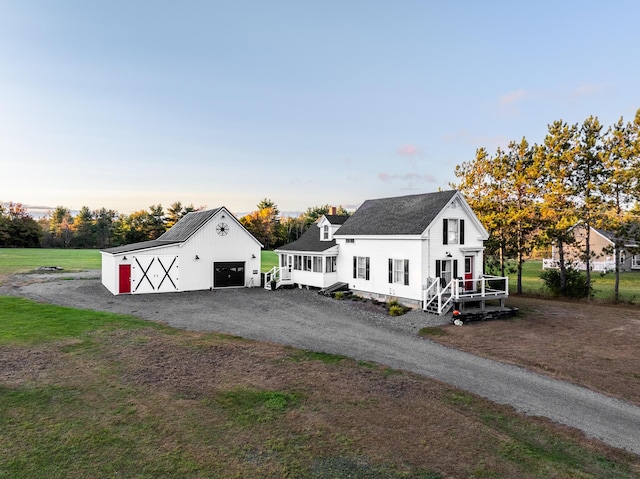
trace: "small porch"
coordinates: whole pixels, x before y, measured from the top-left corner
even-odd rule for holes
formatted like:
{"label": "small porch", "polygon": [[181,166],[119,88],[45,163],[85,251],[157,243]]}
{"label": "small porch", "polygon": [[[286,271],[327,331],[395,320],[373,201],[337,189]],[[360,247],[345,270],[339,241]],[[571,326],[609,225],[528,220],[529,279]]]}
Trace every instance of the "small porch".
{"label": "small porch", "polygon": [[500,300],[500,306],[504,306],[504,301],[509,295],[509,278],[489,275],[484,275],[478,278],[466,279],[453,279],[447,283],[440,278],[427,278],[427,284],[423,286],[423,311],[441,315],[445,314],[451,310],[455,304],[474,302],[480,303],[481,309],[485,309],[485,301]]}
{"label": "small porch", "polygon": [[292,285],[295,282],[293,282],[291,269],[288,267],[284,267],[274,266],[269,272],[263,273],[264,277],[264,288],[268,290],[277,289],[282,286]]}

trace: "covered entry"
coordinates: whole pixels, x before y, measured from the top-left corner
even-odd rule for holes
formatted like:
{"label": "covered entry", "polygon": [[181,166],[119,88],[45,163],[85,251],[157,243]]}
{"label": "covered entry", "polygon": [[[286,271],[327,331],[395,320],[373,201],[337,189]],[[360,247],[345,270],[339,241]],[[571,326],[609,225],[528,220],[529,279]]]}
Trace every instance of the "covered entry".
{"label": "covered entry", "polygon": [[245,286],[245,262],[214,262],[214,288],[229,287],[241,287]]}

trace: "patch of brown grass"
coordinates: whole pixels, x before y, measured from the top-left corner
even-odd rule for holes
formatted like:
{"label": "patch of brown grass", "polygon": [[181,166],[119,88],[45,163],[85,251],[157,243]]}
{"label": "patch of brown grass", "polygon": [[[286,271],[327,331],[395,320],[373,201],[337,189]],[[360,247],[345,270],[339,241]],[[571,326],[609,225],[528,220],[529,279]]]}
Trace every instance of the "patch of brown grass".
{"label": "patch of brown grass", "polygon": [[472,323],[461,326],[445,326],[446,335],[428,337],[434,341],[486,357],[522,366],[532,370],[575,383],[640,405],[640,311],[637,307],[608,305],[523,297],[512,297],[509,304],[520,308],[520,315],[514,319]]}
{"label": "patch of brown grass", "polygon": [[[310,468],[320,470],[329,463],[345,466],[361,460],[370,467],[390,467],[403,477],[577,477],[597,477],[599,469],[590,469],[531,457],[531,440],[553,442],[560,454],[592,456],[627,469],[626,477],[640,474],[640,459],[586,438],[580,433],[543,419],[520,416],[507,407],[496,405],[433,380],[407,373],[389,374],[385,367],[368,364],[364,367],[348,359],[330,363],[319,360],[301,360],[297,350],[276,345],[194,332],[170,334],[155,329],[97,332],[90,339],[97,348],[87,348],[82,343],[49,345],[36,349],[13,347],[0,350],[0,384],[9,388],[54,386],[72,390],[76,407],[47,413],[52,424],[77,424],[79,429],[110,431],[127,446],[130,458],[123,458],[117,445],[103,444],[95,463],[103,471],[108,470],[109,446],[121,473],[137,472],[138,464],[174,464],[183,477],[261,478],[266,477],[331,477],[326,475],[307,476]],[[216,397],[238,390],[291,392],[302,400],[278,413],[277,418],[249,423],[235,420]],[[78,456],[75,477],[90,477]],[[17,434],[30,434],[8,428],[0,446]],[[40,440],[37,429],[20,444]],[[21,453],[13,441],[12,454]],[[81,434],[74,429],[68,435]]]}

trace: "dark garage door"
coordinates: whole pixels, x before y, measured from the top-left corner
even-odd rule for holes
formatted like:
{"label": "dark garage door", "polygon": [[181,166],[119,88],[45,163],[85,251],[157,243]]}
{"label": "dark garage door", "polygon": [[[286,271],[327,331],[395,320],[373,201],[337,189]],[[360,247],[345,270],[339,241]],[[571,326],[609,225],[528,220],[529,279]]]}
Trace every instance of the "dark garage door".
{"label": "dark garage door", "polygon": [[245,262],[214,262],[214,287],[218,288],[221,287],[230,287],[245,286]]}

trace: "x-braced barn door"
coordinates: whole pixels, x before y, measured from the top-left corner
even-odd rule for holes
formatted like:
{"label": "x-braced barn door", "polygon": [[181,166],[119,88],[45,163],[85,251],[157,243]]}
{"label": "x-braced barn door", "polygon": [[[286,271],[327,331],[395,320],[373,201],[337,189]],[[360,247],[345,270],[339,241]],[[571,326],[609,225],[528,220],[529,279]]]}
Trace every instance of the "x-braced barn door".
{"label": "x-braced barn door", "polygon": [[141,255],[139,256],[133,256],[132,273],[132,293],[136,294],[145,293],[164,292],[179,291],[179,256],[175,255],[166,255],[150,256]]}

